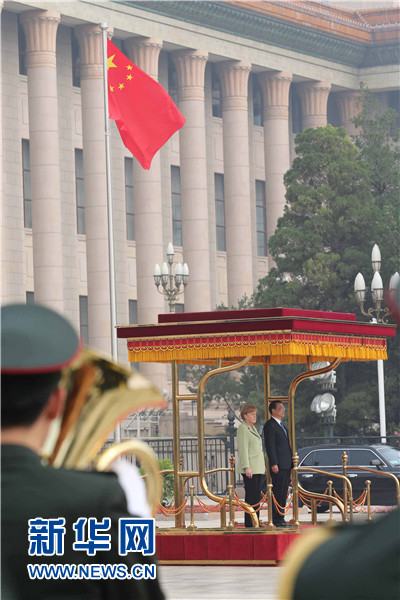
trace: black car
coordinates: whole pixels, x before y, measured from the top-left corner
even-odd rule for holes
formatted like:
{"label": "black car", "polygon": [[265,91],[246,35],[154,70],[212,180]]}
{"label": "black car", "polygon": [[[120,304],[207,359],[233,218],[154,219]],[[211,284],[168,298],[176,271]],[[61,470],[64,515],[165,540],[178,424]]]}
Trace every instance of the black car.
{"label": "black car", "polygon": [[[348,457],[347,475],[352,484],[354,501],[359,497],[366,487],[365,480],[371,480],[371,505],[393,506],[397,505],[396,485],[392,478],[379,475],[379,473],[392,473],[400,480],[400,450],[383,444],[366,446],[358,445],[342,445],[309,446],[298,450],[299,460],[299,466],[320,469],[333,473],[343,474],[342,457],[344,450]],[[337,478],[309,471],[299,471],[299,484],[308,491],[319,493],[324,493],[327,487],[327,481],[331,478],[335,490],[342,498],[343,494],[343,483]],[[353,466],[365,467],[376,470],[376,474],[351,468]],[[318,508],[318,512],[323,512],[329,508],[329,503],[323,503]]]}

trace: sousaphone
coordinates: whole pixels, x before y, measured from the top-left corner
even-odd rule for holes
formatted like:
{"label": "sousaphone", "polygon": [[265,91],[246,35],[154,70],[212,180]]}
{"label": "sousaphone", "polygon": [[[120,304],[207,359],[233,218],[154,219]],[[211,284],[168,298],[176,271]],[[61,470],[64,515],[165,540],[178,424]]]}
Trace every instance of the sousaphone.
{"label": "sousaphone", "polygon": [[147,476],[146,483],[148,503],[154,514],[162,493],[162,480],[159,470],[157,457],[151,448],[141,440],[126,440],[112,444],[100,453],[122,419],[135,412],[150,407],[164,408],[166,403],[162,395],[151,382],[135,371],[131,371],[100,354],[91,350],[85,349],[74,363],[63,372],[62,382],[68,392],[64,415],[51,432],[43,450],[49,461],[55,467],[62,467],[72,469],[86,469],[92,467],[100,471],[108,470],[115,459],[123,455],[132,454],[139,460]]}

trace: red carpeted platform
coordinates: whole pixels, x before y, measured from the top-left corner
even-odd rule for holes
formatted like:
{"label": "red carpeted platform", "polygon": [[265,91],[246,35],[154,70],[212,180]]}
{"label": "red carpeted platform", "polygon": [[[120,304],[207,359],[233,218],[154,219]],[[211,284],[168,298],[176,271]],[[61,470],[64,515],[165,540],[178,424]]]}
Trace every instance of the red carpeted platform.
{"label": "red carpeted platform", "polygon": [[285,553],[291,544],[297,539],[301,532],[293,530],[289,532],[254,532],[249,533],[244,530],[229,531],[209,530],[200,529],[195,531],[187,532],[157,531],[156,548],[157,556],[160,564],[173,565],[182,565],[186,564],[195,565],[277,565],[283,558]]}

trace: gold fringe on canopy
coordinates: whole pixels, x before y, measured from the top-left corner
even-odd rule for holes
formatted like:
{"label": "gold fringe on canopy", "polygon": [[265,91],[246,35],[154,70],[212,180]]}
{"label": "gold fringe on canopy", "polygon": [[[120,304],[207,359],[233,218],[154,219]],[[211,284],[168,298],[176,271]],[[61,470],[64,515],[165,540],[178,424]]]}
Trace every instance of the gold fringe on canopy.
{"label": "gold fringe on canopy", "polygon": [[307,355],[319,361],[330,361],[340,357],[342,361],[374,361],[387,358],[385,338],[292,332],[276,332],[265,334],[256,333],[240,334],[212,335],[143,339],[128,339],[128,353],[130,362],[169,362],[175,360],[182,362],[200,363],[219,358],[238,358],[246,356],[253,356],[252,364],[262,364],[266,356],[270,357],[270,364],[305,363]]}

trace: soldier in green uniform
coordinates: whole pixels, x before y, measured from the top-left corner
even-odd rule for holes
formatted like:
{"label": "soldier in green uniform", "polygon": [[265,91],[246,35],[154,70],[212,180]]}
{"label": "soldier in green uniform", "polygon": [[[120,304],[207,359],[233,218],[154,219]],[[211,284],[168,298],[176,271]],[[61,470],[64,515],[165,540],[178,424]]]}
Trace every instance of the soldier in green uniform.
{"label": "soldier in green uniform", "polygon": [[349,525],[335,527],[323,526],[309,533],[303,534],[290,551],[285,561],[286,566],[281,579],[279,600],[398,600],[400,595],[400,512],[397,508],[388,515],[381,517],[375,522],[369,524]]}
{"label": "soldier in green uniform", "polygon": [[[44,464],[38,453],[53,421],[63,410],[65,393],[59,385],[62,370],[80,351],[79,339],[71,325],[60,315],[44,307],[33,305],[9,305],[2,308],[2,370],[1,527],[2,600],[106,599],[121,600],[162,600],[164,596],[156,578],[151,578],[156,572],[154,557],[143,542],[141,552],[135,551],[123,539],[120,547],[121,523],[134,523],[134,517],[128,512],[125,494],[115,474],[55,469]],[[60,566],[79,566],[79,571],[56,570]],[[134,529],[122,529],[125,534]]]}

